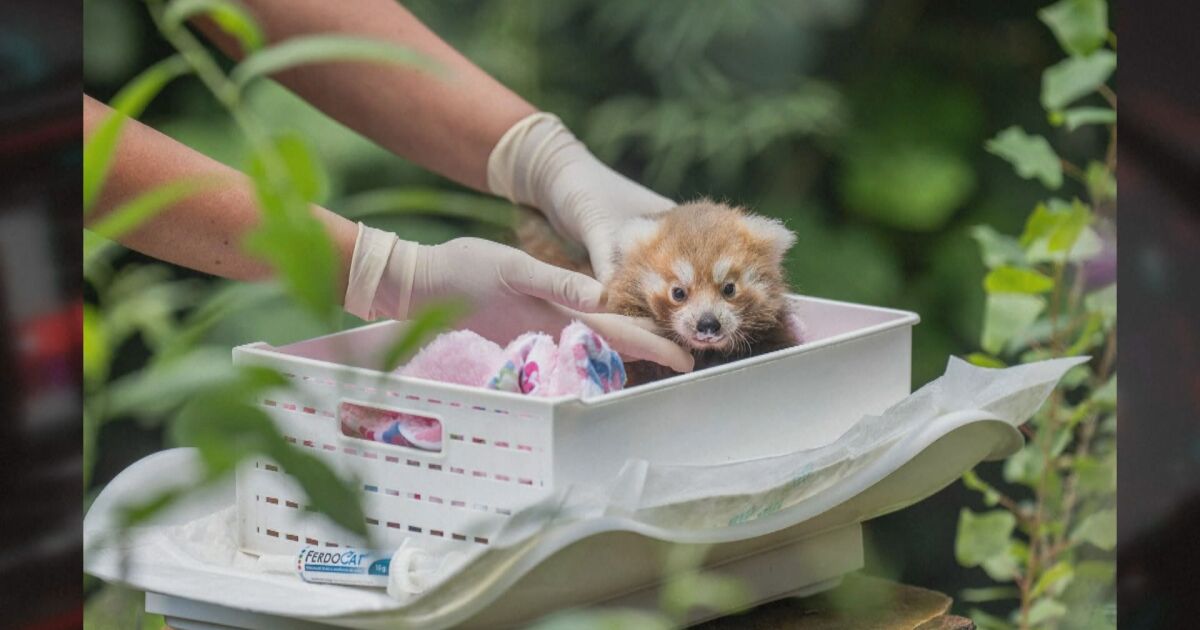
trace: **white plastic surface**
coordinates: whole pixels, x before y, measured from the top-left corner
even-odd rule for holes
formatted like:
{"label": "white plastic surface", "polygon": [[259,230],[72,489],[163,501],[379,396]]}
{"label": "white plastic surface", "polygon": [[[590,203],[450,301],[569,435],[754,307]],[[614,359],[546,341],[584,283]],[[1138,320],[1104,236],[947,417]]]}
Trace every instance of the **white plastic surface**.
{"label": "white plastic surface", "polygon": [[[120,474],[96,499],[84,521],[85,565],[88,573],[138,588],[258,615],[274,615],[354,628],[447,627],[470,621],[479,628],[531,618],[567,606],[595,605],[652,585],[660,578],[664,551],[673,544],[713,545],[705,562],[716,566],[752,556],[769,557],[772,551],[912,504],[945,486],[982,459],[1006,456],[1021,447],[1018,426],[1042,404],[1060,377],[1080,359],[1064,359],[999,370],[985,370],[952,359],[946,374],[876,417],[864,418],[832,443],[806,451],[706,467],[657,466],[630,460],[616,478],[568,486],[511,517],[491,545],[477,547],[446,574],[424,577],[430,590],[400,601],[378,590],[306,584],[297,577],[259,573],[253,557],[237,550],[232,483],[191,499],[149,526],[114,539],[116,516],[123,505],[170,488],[193,484],[200,466],[192,449],[176,449],[147,457]],[[710,487],[701,497],[680,481],[690,478]]]}
{"label": "white plastic surface", "polygon": [[[800,451],[830,443],[863,415],[878,413],[910,392],[911,328],[919,318],[907,312],[792,296],[808,331],[805,345],[585,400],[570,398],[544,399],[407,378],[375,370],[380,356],[404,330],[404,323],[387,322],[277,348],[258,343],[234,349],[234,362],[270,366],[292,377],[292,387],[264,398],[265,408],[289,439],[362,480],[367,521],[375,544],[390,550],[414,535],[432,545],[458,547],[468,552],[491,543],[513,513],[570,485],[615,477],[628,460],[643,460],[655,465],[713,465]],[[249,553],[290,554],[305,545],[345,546],[361,544],[325,519],[306,513],[303,492],[271,462],[260,459],[241,468],[237,476],[240,546]],[[343,401],[431,417],[443,423],[442,451],[427,452],[343,436],[335,416]]]}

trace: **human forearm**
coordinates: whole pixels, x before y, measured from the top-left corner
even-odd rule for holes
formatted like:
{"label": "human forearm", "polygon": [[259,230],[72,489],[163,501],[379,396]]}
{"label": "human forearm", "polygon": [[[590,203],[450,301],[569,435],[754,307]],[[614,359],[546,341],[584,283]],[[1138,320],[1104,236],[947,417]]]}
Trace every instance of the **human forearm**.
{"label": "human forearm", "polygon": [[[277,74],[276,79],[327,114],[397,154],[463,184],[487,192],[487,161],[490,152],[507,129],[536,109],[466,59],[393,0],[357,0],[343,4],[321,0],[249,0],[244,2],[259,21],[269,41],[276,42],[303,35],[337,33],[387,41],[410,48],[438,65],[438,75],[399,65],[371,63],[328,63],[308,65]],[[239,56],[238,46],[210,23],[200,22],[199,26],[227,55]]]}
{"label": "human forearm", "polygon": [[[95,208],[88,218],[89,225],[121,204],[157,186],[188,178],[212,179],[218,182],[175,204],[120,239],[123,245],[158,259],[223,277],[241,280],[261,279],[270,276],[270,267],[244,252],[241,245],[242,237],[259,223],[259,213],[251,184],[243,174],[203,155],[132,119],[123,128],[109,173]],[[314,215],[325,224],[339,254],[338,295],[343,293],[357,230],[354,223],[322,208],[313,207]],[[113,110],[85,94],[83,98],[84,130],[87,137]]]}

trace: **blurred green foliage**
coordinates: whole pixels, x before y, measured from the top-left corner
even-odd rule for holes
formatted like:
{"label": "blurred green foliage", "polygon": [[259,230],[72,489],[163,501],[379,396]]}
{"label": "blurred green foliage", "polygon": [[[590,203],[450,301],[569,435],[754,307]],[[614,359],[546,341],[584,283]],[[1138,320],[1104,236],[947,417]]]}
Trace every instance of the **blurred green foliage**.
{"label": "blurred green foliage", "polygon": [[[986,303],[983,278],[988,269],[1029,264],[1029,245],[1003,235],[1018,233],[1055,174],[1052,156],[1086,164],[1083,178],[1063,177],[1059,197],[1111,200],[1115,184],[1101,157],[1108,138],[1101,127],[1116,116],[1103,102],[1071,101],[1102,84],[1116,58],[1103,46],[1109,38],[1103,2],[1068,0],[1044,9],[1040,2],[934,4],[923,0],[713,1],[659,0],[416,0],[404,3],[448,41],[535,105],[558,114],[602,157],[619,170],[680,201],[706,194],[784,219],[800,236],[786,264],[794,287],[800,293],[915,310],[923,317],[914,334],[914,387],[940,374],[948,354],[969,354],[984,336],[993,355],[1008,352],[1016,331],[1039,330],[1040,293],[994,293]],[[239,107],[257,122],[262,138],[250,136],[210,84],[190,73],[170,81],[140,117],[151,126],[224,163],[244,170],[258,159],[259,196],[281,221],[263,229],[305,232],[305,226],[288,225],[297,201],[317,199],[335,211],[420,242],[435,243],[466,235],[508,240],[512,215],[505,205],[426,173],[344,128],[274,83],[254,80],[243,87]],[[130,382],[165,370],[182,345],[221,349],[255,340],[281,344],[360,322],[331,310],[322,283],[241,288],[183,270],[159,266],[89,235],[88,360],[93,383]],[[137,0],[88,0],[85,9],[85,91],[107,102],[146,67],[176,54]],[[89,493],[137,457],[162,447],[167,437],[161,424],[125,409],[87,427],[96,470]],[[230,2],[193,2],[194,7],[223,12],[219,23],[250,51],[262,44]],[[1016,179],[1007,165],[981,149],[996,130],[1015,122],[1042,135],[997,137],[988,147],[1035,179]],[[994,287],[1040,287],[1044,280],[1005,270],[989,280]],[[1052,234],[1038,232],[1033,259],[1053,257]],[[1081,484],[1100,484],[1105,475],[1082,464]],[[293,263],[272,252],[265,236],[260,252],[282,267]],[[1071,206],[1051,200],[1045,212],[1069,217]],[[315,255],[288,274],[302,277],[321,257]],[[974,359],[998,365],[1013,358],[976,354]],[[1052,223],[1067,236],[1078,218]],[[1060,63],[1060,43],[1071,55]]]}
{"label": "blurred green foliage", "polygon": [[[1085,191],[1069,201],[1053,196],[1033,207],[1018,238],[982,225],[973,230],[988,272],[982,283],[987,294],[981,343],[984,352],[970,354],[970,361],[988,368],[1065,356],[1092,355],[1091,362],[1071,369],[1043,407],[1024,428],[1029,442],[1005,462],[998,482],[987,481],[984,473],[972,471],[963,476],[964,486],[980,494],[988,512],[961,509],[955,545],[956,558],[963,566],[980,568],[993,580],[1016,586],[965,590],[964,601],[993,604],[992,611],[973,610],[978,627],[998,630],[1014,628],[1115,628],[1116,464],[1116,277],[1096,270],[1110,267],[1115,254],[1116,95],[1106,85],[1116,65],[1116,53],[1103,47],[1108,40],[1106,0],[1061,0],[1039,12],[1069,57],[1043,70],[1041,100],[1047,111],[1047,123],[1083,134],[1097,127],[1108,136],[1108,144],[1097,148],[1085,168],[1060,157],[1046,138],[1013,125],[1000,132],[986,144],[988,151],[1010,162],[1019,177],[1038,180],[1052,193],[1062,189],[1065,175]],[[1080,100],[1090,101],[1087,116],[1062,111]]]}

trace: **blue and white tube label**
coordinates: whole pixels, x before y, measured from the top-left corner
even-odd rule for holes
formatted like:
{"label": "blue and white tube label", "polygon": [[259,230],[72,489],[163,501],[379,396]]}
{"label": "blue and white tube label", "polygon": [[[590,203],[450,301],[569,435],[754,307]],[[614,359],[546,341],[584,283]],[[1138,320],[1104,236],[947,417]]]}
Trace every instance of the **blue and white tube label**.
{"label": "blue and white tube label", "polygon": [[312,547],[305,547],[300,551],[297,562],[297,570],[302,579],[311,583],[321,583],[363,586],[387,587],[391,554],[347,548],[339,549]]}

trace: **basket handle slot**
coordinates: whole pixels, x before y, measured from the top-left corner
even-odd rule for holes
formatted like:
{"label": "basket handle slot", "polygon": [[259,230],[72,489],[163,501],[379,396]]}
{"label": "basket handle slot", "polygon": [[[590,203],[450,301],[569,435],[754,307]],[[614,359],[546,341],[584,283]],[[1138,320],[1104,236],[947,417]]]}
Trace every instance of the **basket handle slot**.
{"label": "basket handle slot", "polygon": [[423,413],[377,407],[357,402],[343,401],[338,406],[338,422],[341,433],[346,437],[378,445],[384,445],[411,449],[419,452],[434,453],[443,451],[443,426],[439,418]]}

